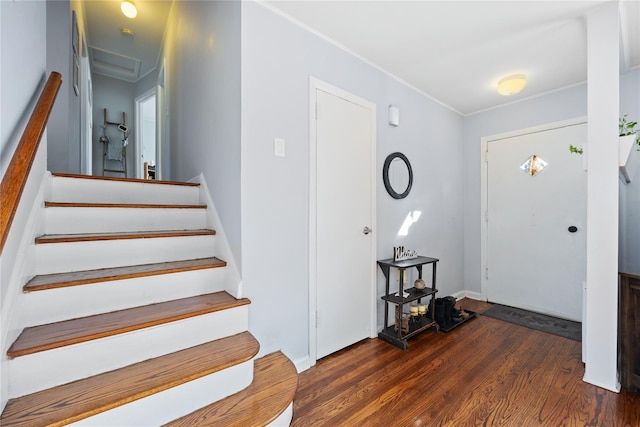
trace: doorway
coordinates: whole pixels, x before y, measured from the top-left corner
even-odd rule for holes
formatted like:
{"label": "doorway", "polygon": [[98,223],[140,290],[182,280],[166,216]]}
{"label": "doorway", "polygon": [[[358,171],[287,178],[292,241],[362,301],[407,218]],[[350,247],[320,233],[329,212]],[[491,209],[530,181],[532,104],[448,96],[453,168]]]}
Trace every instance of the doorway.
{"label": "doorway", "polygon": [[583,157],[569,152],[569,144],[585,147],[587,136],[586,122],[578,120],[483,139],[483,148],[486,155],[484,165],[487,180],[483,184],[483,203],[485,207],[485,222],[483,239],[484,263],[483,294],[488,301],[516,307],[577,321],[582,321],[583,283],[586,277],[586,174],[583,169]]}
{"label": "doorway", "polygon": [[136,177],[144,179],[157,179],[157,158],[156,154],[157,148],[157,131],[156,120],[157,114],[156,89],[151,89],[135,99],[136,109],[136,119],[137,123],[136,128],[137,135],[136,140]]}
{"label": "doorway", "polygon": [[376,112],[374,104],[311,77],[310,86],[310,276],[309,308],[310,312],[310,355],[312,362],[363,339],[376,336],[375,291],[375,146]]}

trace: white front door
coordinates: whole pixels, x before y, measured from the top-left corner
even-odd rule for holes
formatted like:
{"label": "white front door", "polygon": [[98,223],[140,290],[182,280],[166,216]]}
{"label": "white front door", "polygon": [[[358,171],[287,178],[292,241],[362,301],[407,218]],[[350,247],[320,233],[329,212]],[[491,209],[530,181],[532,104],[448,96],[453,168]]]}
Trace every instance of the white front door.
{"label": "white front door", "polygon": [[[585,146],[587,125],[583,123],[487,142],[487,277],[487,297],[489,301],[578,321],[582,319],[582,284],[586,276],[586,175],[582,166],[582,156],[569,153],[569,145]],[[528,159],[538,163],[538,167],[545,166],[534,175],[520,168]]]}
{"label": "white front door", "polygon": [[337,95],[321,89],[315,89],[316,109],[315,131],[316,161],[316,214],[315,218],[316,252],[315,280],[316,288],[316,357],[320,358],[375,334],[371,331],[374,315],[374,271],[375,265],[374,232],[366,232],[365,228],[373,228],[374,213],[375,164],[373,155],[375,144],[375,108],[372,104],[355,102],[347,97]]}

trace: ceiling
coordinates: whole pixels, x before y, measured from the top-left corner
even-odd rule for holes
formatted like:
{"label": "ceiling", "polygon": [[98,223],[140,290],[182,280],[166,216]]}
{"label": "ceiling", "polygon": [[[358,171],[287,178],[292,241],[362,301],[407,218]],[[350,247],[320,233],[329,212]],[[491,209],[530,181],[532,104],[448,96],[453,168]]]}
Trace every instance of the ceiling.
{"label": "ceiling", "polygon": [[[585,13],[602,5],[605,1],[362,1],[266,1],[266,6],[290,17],[458,112],[465,115],[586,81],[587,77],[587,58]],[[640,67],[640,1],[622,1],[622,26],[624,30],[621,72]],[[528,75],[528,85],[520,94],[509,97],[500,96],[495,90],[498,80],[504,76],[521,73]]]}
{"label": "ceiling", "polygon": [[[265,0],[261,4],[295,21],[339,45],[459,113],[465,115],[587,81],[587,59],[585,14],[604,4],[606,0],[582,1],[426,1],[277,1]],[[172,0],[135,0],[139,15],[133,19],[125,18],[120,11],[120,0],[84,0],[92,71],[132,82],[139,80],[158,66],[161,46],[169,12]],[[640,0],[621,1],[621,72],[640,68]],[[498,79],[517,72],[528,75],[528,85],[520,94],[509,97],[500,96],[495,89]],[[132,29],[133,36],[123,35],[122,28]]]}
{"label": "ceiling", "polygon": [[[87,41],[92,71],[98,73],[130,82],[135,82],[154,70],[158,65],[164,33],[172,3],[170,0],[135,0],[138,11],[138,16],[132,19],[126,18],[120,10],[121,0],[85,0],[83,4],[85,9]],[[131,30],[134,35],[125,35],[122,31],[123,27]]]}

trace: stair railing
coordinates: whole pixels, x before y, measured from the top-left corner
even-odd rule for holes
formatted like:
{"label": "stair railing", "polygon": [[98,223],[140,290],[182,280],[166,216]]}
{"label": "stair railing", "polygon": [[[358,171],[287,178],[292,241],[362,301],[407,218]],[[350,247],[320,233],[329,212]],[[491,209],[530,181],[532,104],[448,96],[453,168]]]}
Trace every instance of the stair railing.
{"label": "stair railing", "polygon": [[52,72],[48,79],[32,113],[0,184],[0,255],[5,243],[32,166],[58,92],[62,82],[62,75],[57,72]]}

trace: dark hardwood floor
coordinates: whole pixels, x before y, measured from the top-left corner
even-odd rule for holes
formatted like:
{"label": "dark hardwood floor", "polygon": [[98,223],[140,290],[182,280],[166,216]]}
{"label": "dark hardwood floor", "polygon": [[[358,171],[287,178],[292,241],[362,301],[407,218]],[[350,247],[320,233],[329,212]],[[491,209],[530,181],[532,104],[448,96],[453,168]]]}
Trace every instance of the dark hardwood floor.
{"label": "dark hardwood floor", "polygon": [[[582,382],[584,369],[581,359],[581,343],[546,333],[532,330],[480,315],[448,333],[427,331],[410,340],[408,351],[404,352],[378,339],[368,339],[318,361],[315,366],[300,374],[298,390],[294,402],[293,426],[588,426],[640,426],[640,393],[630,393],[625,390],[618,394]],[[461,303],[470,310],[481,312],[491,304],[465,299]]]}

